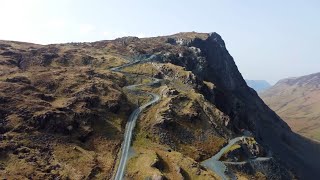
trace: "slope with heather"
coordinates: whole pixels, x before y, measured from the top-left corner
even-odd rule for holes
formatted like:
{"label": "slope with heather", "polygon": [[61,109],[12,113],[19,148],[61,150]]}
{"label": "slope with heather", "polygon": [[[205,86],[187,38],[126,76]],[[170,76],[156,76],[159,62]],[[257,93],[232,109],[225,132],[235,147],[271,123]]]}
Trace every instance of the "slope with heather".
{"label": "slope with heather", "polygon": [[[231,139],[249,133],[257,144],[253,145],[243,143],[233,148],[225,155],[225,159],[248,158],[254,156],[251,152],[255,151],[255,155],[264,156],[272,153],[272,160],[260,164],[228,165],[228,169],[233,176],[250,179],[290,179],[297,177],[311,179],[319,175],[317,171],[320,161],[315,161],[319,152],[319,145],[309,141],[293,133],[286,123],[267,107],[253,90],[247,86],[225,44],[218,33],[200,33],[190,32],[161,37],[147,38],[125,37],[114,40],[89,43],[77,43],[50,45],[45,46],[26,43],[2,41],[0,45],[0,81],[1,143],[0,174],[7,178],[30,178],[35,179],[52,178],[73,179],[112,178],[117,167],[126,121],[133,109],[149,99],[143,93],[127,91],[123,86],[151,82],[151,77],[160,78],[161,82],[151,86],[140,87],[139,91],[153,92],[161,95],[161,100],[155,105],[144,110],[137,122],[132,144],[133,153],[126,170],[126,177],[134,179],[156,178],[169,179],[219,179],[217,173],[202,166],[201,162],[216,154]],[[131,61],[141,62],[122,70],[128,73],[113,72],[108,69]],[[152,59],[145,63],[143,59]]]}

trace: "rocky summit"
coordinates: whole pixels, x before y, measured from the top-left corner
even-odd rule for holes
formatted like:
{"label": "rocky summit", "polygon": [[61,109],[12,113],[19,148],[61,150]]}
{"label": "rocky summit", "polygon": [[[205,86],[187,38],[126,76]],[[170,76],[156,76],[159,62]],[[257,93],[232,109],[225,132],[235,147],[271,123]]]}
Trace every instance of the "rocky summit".
{"label": "rocky summit", "polygon": [[20,42],[0,41],[0,176],[7,179],[117,179],[123,177],[127,179],[248,179],[317,179],[320,175],[320,145],[292,132],[289,126],[261,100],[255,91],[248,86],[240,73],[221,36],[216,33],[201,33],[190,32],[150,38],[126,37],[89,43],[75,43],[42,45]]}

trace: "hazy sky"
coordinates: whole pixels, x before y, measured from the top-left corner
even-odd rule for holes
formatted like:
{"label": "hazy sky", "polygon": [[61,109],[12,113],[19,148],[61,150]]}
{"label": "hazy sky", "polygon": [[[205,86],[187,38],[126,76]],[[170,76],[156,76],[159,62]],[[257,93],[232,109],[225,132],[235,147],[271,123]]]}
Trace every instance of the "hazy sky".
{"label": "hazy sky", "polygon": [[45,44],[50,43],[58,43],[76,41],[92,41],[115,38],[121,36],[132,35],[140,37],[164,35],[187,31],[210,32],[217,32],[223,37],[229,51],[234,58],[243,76],[248,79],[263,79],[273,83],[282,78],[309,74],[320,71],[320,0],[314,0],[268,0],[264,1],[252,0],[159,0],[116,0],[112,1],[104,0],[0,0],[0,39],[9,40],[25,41]]}

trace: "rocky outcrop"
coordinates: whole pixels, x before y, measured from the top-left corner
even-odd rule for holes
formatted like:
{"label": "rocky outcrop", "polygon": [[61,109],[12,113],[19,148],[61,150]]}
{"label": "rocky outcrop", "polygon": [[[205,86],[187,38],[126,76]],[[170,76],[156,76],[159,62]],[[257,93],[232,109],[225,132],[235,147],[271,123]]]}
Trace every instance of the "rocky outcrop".
{"label": "rocky outcrop", "polygon": [[[205,67],[187,67],[193,70],[202,77],[206,80],[210,81],[217,85],[217,86],[229,91],[233,91],[246,86],[245,82],[242,77],[236,66],[234,61],[232,57],[228,52],[225,46],[225,44],[220,35],[216,33],[211,33],[206,40],[196,39],[191,42],[188,46],[193,46],[199,48],[201,51],[201,56],[205,57]],[[202,71],[197,70],[202,68]]]}
{"label": "rocky outcrop", "polygon": [[219,109],[231,118],[230,128],[235,132],[239,132],[240,129],[247,129],[253,132],[260,144],[264,145],[266,149],[270,149],[287,167],[292,168],[301,177],[309,179],[313,179],[320,176],[316,167],[320,167],[320,159],[315,155],[320,153],[320,145],[303,138],[292,132],[288,125],[271,110],[264,103],[255,92],[247,86],[239,71],[233,59],[228,52],[222,38],[216,33],[212,33],[206,38],[195,38],[191,41],[182,45],[201,49],[200,57],[192,55],[182,58],[175,58],[169,61],[175,64],[182,65],[188,70],[190,70],[201,79],[211,82],[216,85],[214,103]]}

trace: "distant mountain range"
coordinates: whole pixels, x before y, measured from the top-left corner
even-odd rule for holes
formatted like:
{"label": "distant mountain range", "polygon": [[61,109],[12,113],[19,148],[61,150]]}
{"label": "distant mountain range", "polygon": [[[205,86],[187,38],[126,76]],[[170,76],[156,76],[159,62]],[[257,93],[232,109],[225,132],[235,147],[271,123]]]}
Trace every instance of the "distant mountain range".
{"label": "distant mountain range", "polygon": [[260,92],[260,96],[265,102],[270,107],[287,122],[290,127],[295,131],[307,137],[320,141],[320,73],[316,73],[314,74],[308,75],[300,77],[292,78],[285,79],[281,80],[272,87],[261,93]]}
{"label": "distant mountain range", "polygon": [[255,90],[255,91],[260,92],[261,92],[271,87],[271,86],[267,81],[263,80],[247,80],[246,78],[245,82],[246,80],[247,85]]}

